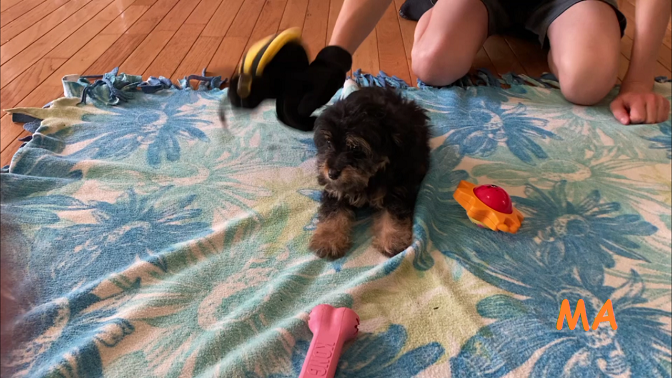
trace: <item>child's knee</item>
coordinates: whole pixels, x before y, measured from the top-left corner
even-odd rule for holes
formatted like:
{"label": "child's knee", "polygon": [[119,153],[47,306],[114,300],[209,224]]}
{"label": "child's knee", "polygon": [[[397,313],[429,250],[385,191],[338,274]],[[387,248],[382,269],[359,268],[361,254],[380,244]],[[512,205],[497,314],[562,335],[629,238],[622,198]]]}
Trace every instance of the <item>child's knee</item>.
{"label": "child's knee", "polygon": [[451,84],[466,75],[470,69],[473,57],[460,56],[459,54],[452,55],[450,60],[445,59],[446,55],[444,51],[437,51],[436,49],[418,48],[412,49],[412,67],[413,71],[418,78],[427,84],[437,86],[443,86]]}
{"label": "child's knee", "polygon": [[618,60],[616,59],[612,62],[608,59],[604,59],[598,62],[584,62],[577,64],[568,64],[563,67],[558,67],[558,77],[561,91],[564,97],[569,101],[578,105],[593,105],[598,103],[604,99],[613,88],[616,82],[618,71]]}

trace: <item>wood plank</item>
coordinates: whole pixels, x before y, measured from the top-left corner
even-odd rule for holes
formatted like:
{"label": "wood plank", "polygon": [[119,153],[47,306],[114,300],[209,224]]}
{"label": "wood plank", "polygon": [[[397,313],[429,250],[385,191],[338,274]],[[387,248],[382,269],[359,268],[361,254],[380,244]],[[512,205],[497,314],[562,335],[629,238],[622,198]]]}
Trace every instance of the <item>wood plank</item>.
{"label": "wood plank", "polygon": [[24,1],[9,9],[1,13],[0,14],[0,28],[8,24],[18,18],[22,15],[28,12],[42,3],[46,0],[24,0]]}
{"label": "wood plank", "polygon": [[[78,74],[86,72],[96,61],[114,46],[117,41],[125,37],[125,35],[98,35],[72,57],[46,80],[45,83],[50,82],[57,83],[60,88],[61,84],[61,79],[65,76],[71,74]],[[38,104],[43,102],[33,102]]]}
{"label": "wood plank", "polygon": [[151,76],[157,77],[162,76],[169,78],[171,77],[189,51],[194,43],[198,38],[205,25],[183,24],[166,46],[157,56],[143,73],[143,77],[147,78]]}
{"label": "wood plank", "polygon": [[207,68],[216,50],[213,46],[219,46],[223,39],[223,37],[212,37],[200,36],[197,40],[187,55],[183,60],[172,76],[171,79],[176,82],[185,77],[194,74],[201,74],[202,69]]}
{"label": "wood plank", "polygon": [[[0,165],[3,166],[10,164],[13,157],[15,153],[20,147],[24,142],[22,142],[17,139],[14,139],[7,148],[0,153]],[[31,134],[26,131],[23,131],[18,138],[22,138]]]}
{"label": "wood plank", "polygon": [[173,37],[181,26],[192,13],[200,2],[192,0],[181,0],[161,21],[156,27],[138,47],[120,66],[120,71],[135,74],[142,74],[162,51]]}
{"label": "wood plank", "polygon": [[669,30],[671,29],[667,29],[663,37],[663,45],[664,45],[668,48],[672,49],[672,31]]}
{"label": "wood plank", "polygon": [[631,3],[628,1],[618,0],[620,1],[617,1],[620,12],[630,21],[634,23],[635,19],[635,5]]}
{"label": "wood plank", "polygon": [[279,29],[284,30],[293,27],[298,27],[302,29],[304,25],[306,12],[308,5],[308,0],[288,0],[284,14],[280,23]]}
{"label": "wood plank", "polygon": [[[243,4],[243,0],[224,0],[217,9],[213,17],[209,21],[201,34],[202,36],[211,37],[224,37],[227,33],[235,19],[237,18]],[[256,18],[250,22],[256,21]],[[249,38],[249,35],[245,36]]]}
{"label": "wood plank", "polygon": [[224,78],[230,78],[233,74],[236,67],[242,57],[242,55],[248,42],[248,39],[243,37],[224,37],[224,38],[208,66],[208,71],[213,75],[220,75]]}
{"label": "wood plank", "polygon": [[0,2],[0,11],[4,12],[5,11],[18,4],[23,0],[4,0]]}
{"label": "wood plank", "polygon": [[672,72],[667,68],[663,66],[660,62],[656,62],[656,65],[654,69],[654,73],[655,77],[663,76],[664,77],[668,78],[672,78]]}
{"label": "wood plank", "polygon": [[325,47],[326,43],[327,31],[330,5],[328,0],[309,0],[302,35],[311,61],[314,59],[321,49]]}
{"label": "wood plank", "polygon": [[[129,7],[132,7],[134,0],[115,0],[102,11],[95,16],[74,33],[67,38],[44,56],[47,57],[70,58],[89,41],[103,30],[112,22],[124,14]],[[145,12],[148,7],[134,8],[131,11]]]}
{"label": "wood plank", "polygon": [[72,1],[57,9],[53,12],[30,27],[23,31],[18,35],[4,44],[0,48],[0,65],[5,63],[60,24],[65,20],[73,16],[78,11],[93,0],[72,0]]}
{"label": "wood plank", "polygon": [[660,47],[659,51],[658,56],[658,62],[662,64],[665,68],[672,69],[672,51],[667,45],[666,47],[664,44]]}
{"label": "wood plank", "polygon": [[519,62],[517,58],[502,36],[495,35],[488,38],[484,44],[484,48],[496,69],[497,73],[501,75],[512,72],[520,74],[522,73],[527,74],[527,72]]}
{"label": "wood plank", "polygon": [[148,11],[144,13],[142,17],[129,28],[126,34],[144,35],[145,36],[149,34],[171,10],[176,4],[178,0],[158,0]]}
{"label": "wood plank", "polygon": [[123,72],[135,75],[141,75],[150,65],[153,61],[161,52],[175,34],[173,31],[159,31],[155,30],[148,35],[128,57],[120,66],[120,72]]}
{"label": "wood plank", "polygon": [[353,61],[352,70],[353,72],[360,68],[365,73],[369,73],[377,75],[380,70],[379,59],[377,47],[377,31],[374,29],[364,41],[353,55]]}
{"label": "wood plank", "polygon": [[412,46],[413,46],[415,30],[417,23],[403,18],[399,14],[399,10],[406,0],[395,0],[395,9],[404,45],[406,59],[411,79],[410,85],[415,86],[417,83],[417,77],[413,71],[412,64]]}
{"label": "wood plank", "polygon": [[621,54],[619,58],[618,76],[616,77],[622,81],[624,78],[627,72],[629,66],[629,62],[627,58],[622,54]]}
{"label": "wood plank", "polygon": [[620,41],[621,52],[628,60],[630,59],[633,45],[633,41],[630,37],[626,36],[624,36]]}
{"label": "wood plank", "polygon": [[59,8],[71,0],[48,0],[26,13],[22,15],[14,21],[5,26],[0,29],[0,44],[4,44],[8,41],[20,34],[20,33],[33,26]]}
{"label": "wood plank", "polygon": [[287,0],[266,0],[266,1],[256,22],[248,40],[248,47],[255,43],[261,39],[277,33],[287,2]]}
{"label": "wood plank", "polygon": [[395,5],[392,2],[388,7],[376,27],[377,43],[380,70],[391,76],[396,76],[408,83],[411,81],[410,74],[401,33],[397,18]]}
{"label": "wood plank", "polygon": [[[224,36],[233,37],[245,37],[249,38],[259,17],[265,2],[264,0],[246,0],[240,8],[231,25]],[[210,36],[204,31],[203,36]]]}
{"label": "wood plank", "polygon": [[84,75],[100,75],[109,72],[116,67],[117,67],[138,47],[146,37],[146,35],[138,34],[129,34],[125,33],[114,42],[92,65],[85,69]]}
{"label": "wood plank", "polygon": [[[0,119],[0,141],[2,144],[2,150],[6,149],[16,138],[16,137],[24,131],[22,124],[12,122],[11,115],[7,114]],[[2,164],[3,167],[6,164]]]}
{"label": "wood plank", "polygon": [[105,8],[112,0],[94,0],[80,9],[62,23],[18,54],[5,64],[0,67],[0,87],[4,87],[31,65],[44,56],[55,47]]}
{"label": "wood plank", "polygon": [[[178,0],[159,0],[132,25],[124,35],[120,38],[90,67],[86,70],[86,74],[91,75],[99,75],[110,71],[114,68],[119,66],[134,52],[153,30],[173,8],[176,4]],[[138,73],[128,72],[134,75]],[[141,32],[147,32],[146,34]]]}
{"label": "wood plank", "polygon": [[624,34],[632,39],[634,38],[635,28],[635,24],[634,20],[632,20],[628,19],[626,25],[626,30],[625,28]]}
{"label": "wood plank", "polygon": [[197,6],[202,0],[180,0],[161,21],[154,29],[154,31],[170,31],[174,34],[192,13]]}
{"label": "wood plank", "polygon": [[185,22],[185,24],[190,25],[200,25],[205,26],[213,17],[215,12],[218,8],[222,2],[222,0],[202,0]]}
{"label": "wood plank", "polygon": [[137,4],[142,0],[136,0],[136,2],[105,27],[99,34],[110,35],[120,35],[124,33],[150,9],[150,6],[146,5],[141,5]]}
{"label": "wood plank", "polygon": [[495,67],[484,48],[482,46],[477,53],[472,64],[471,70],[474,74],[476,70],[484,68],[488,70],[493,74],[498,73]]}
{"label": "wood plank", "polygon": [[505,41],[513,52],[519,62],[530,76],[535,77],[540,77],[543,73],[550,72],[547,59],[547,53],[537,42],[515,37],[506,36]]}

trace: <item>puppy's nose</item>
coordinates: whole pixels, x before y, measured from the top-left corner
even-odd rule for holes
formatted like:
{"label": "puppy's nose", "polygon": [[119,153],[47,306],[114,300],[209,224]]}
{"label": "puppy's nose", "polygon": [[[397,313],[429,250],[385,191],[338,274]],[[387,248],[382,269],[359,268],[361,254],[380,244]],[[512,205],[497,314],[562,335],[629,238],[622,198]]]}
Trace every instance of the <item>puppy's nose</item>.
{"label": "puppy's nose", "polygon": [[328,175],[330,179],[335,180],[339,177],[341,172],[337,170],[333,169],[329,169],[328,174]]}

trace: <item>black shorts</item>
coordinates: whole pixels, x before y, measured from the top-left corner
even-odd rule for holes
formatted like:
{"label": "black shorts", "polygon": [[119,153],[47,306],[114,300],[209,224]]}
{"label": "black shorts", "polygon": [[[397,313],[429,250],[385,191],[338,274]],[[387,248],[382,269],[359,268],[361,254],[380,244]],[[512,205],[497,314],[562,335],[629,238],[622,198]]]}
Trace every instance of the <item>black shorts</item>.
{"label": "black shorts", "polygon": [[[584,0],[481,0],[488,12],[488,35],[503,34],[517,30],[521,25],[528,31],[537,35],[542,46],[546,45],[546,37],[547,31],[552,22],[564,12],[572,6]],[[615,11],[621,31],[621,38],[626,28],[626,18],[618,9],[617,0],[598,0],[609,4]]]}

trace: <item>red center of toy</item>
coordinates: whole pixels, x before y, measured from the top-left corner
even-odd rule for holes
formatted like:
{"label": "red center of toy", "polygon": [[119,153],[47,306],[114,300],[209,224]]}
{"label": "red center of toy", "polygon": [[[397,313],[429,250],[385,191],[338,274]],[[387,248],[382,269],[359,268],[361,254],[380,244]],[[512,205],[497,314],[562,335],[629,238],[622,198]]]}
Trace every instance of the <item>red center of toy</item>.
{"label": "red center of toy", "polygon": [[506,214],[511,214],[513,211],[512,204],[509,196],[505,190],[495,185],[482,185],[477,187],[473,190],[476,197],[493,210]]}

